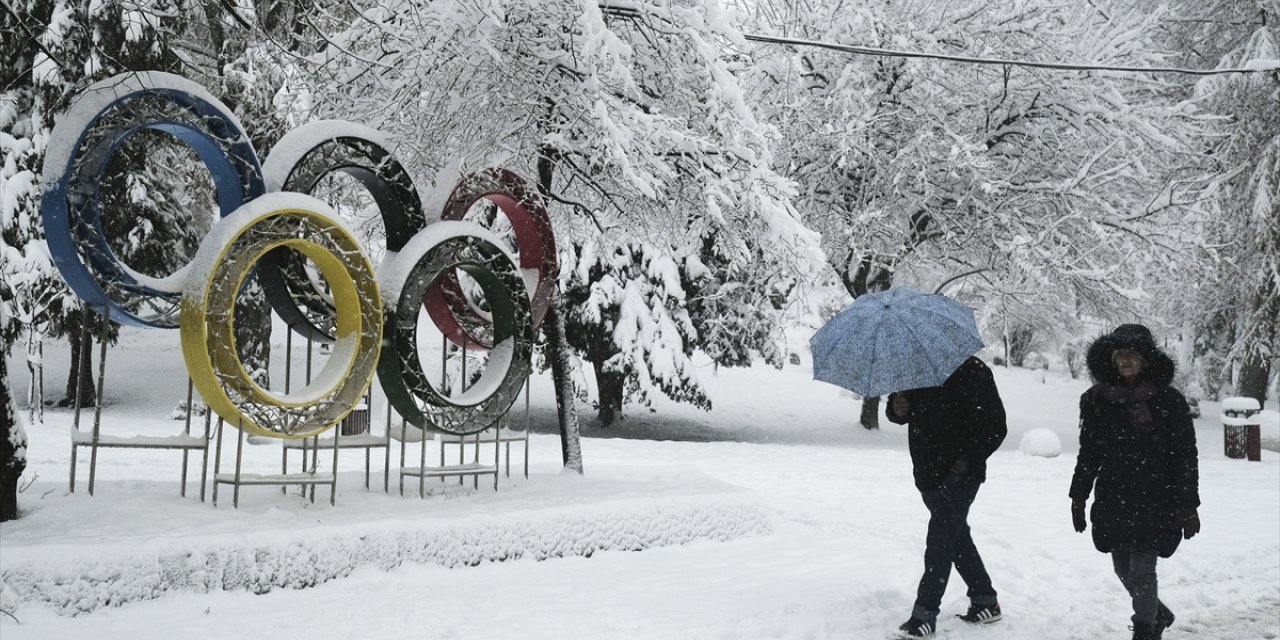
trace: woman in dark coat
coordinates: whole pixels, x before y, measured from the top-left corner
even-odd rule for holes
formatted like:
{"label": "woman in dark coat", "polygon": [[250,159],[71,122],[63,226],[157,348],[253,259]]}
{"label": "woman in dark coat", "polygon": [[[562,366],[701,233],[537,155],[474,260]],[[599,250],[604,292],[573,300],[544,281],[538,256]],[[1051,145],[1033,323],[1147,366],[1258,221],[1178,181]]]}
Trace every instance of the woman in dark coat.
{"label": "woman in dark coat", "polygon": [[1085,504],[1092,491],[1095,498],[1090,514],[1096,549],[1112,555],[1114,569],[1133,600],[1133,640],[1159,639],[1175,617],[1158,599],[1156,568],[1157,557],[1171,557],[1183,538],[1189,539],[1199,531],[1198,463],[1194,429],[1185,398],[1170,386],[1174,373],[1174,362],[1157,347],[1149,330],[1143,325],[1125,324],[1094,342],[1088,350],[1087,365],[1096,384],[1081,396],[1080,447],[1070,492],[1074,528],[1079,532],[1086,530]]}

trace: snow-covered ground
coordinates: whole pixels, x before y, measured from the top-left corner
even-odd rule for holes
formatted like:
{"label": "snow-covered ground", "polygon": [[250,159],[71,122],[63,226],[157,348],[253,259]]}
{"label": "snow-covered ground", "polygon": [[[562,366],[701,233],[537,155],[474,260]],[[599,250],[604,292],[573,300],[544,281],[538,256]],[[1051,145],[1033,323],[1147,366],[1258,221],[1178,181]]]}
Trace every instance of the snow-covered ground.
{"label": "snow-covered ground", "polygon": [[[550,383],[538,377],[532,387],[530,477],[503,478],[499,488],[435,490],[425,499],[381,492],[381,453],[374,454],[374,490],[363,489],[364,456],[344,450],[336,507],[321,487],[315,504],[272,487],[244,487],[236,510],[224,485],[216,508],[200,501],[198,483],[179,498],[180,453],[106,449],[99,454],[96,496],[87,496],[87,450],[82,450],[78,490],[67,493],[70,412],[50,409],[43,424],[29,428],[31,485],[19,496],[25,517],[0,528],[0,636],[7,640],[202,638],[451,638],[700,638],[881,639],[908,616],[919,575],[927,514],[912,484],[904,428],[887,423],[875,433],[857,428],[858,402],[835,387],[813,381],[804,365],[702,372],[715,408],[709,413],[660,401],[652,412],[632,406],[626,422],[607,431],[584,427],[585,477],[562,474]],[[962,582],[954,575],[945,600],[939,637],[956,640],[1128,638],[1128,602],[1105,557],[1071,529],[1066,492],[1074,461],[1077,398],[1087,385],[1059,373],[995,369],[1009,414],[1010,436],[993,459],[970,520],[1008,618],[990,627],[971,628],[949,616],[967,606]],[[1231,639],[1280,638],[1280,455],[1266,450],[1260,463],[1224,458],[1217,403],[1204,403],[1198,424],[1203,532],[1160,565],[1161,597],[1180,617],[1166,638]],[[128,331],[110,355],[104,433],[169,435],[182,427],[167,417],[186,387],[176,333]],[[256,472],[278,469],[279,447],[249,445],[245,464]],[[48,385],[57,388],[65,374],[65,346],[48,349]],[[1018,450],[1028,432],[1027,447],[1050,451],[1057,433],[1063,454],[1047,459]],[[14,359],[9,368],[20,398],[26,393],[25,365]],[[1263,428],[1273,440],[1280,431],[1280,415],[1270,403]]]}

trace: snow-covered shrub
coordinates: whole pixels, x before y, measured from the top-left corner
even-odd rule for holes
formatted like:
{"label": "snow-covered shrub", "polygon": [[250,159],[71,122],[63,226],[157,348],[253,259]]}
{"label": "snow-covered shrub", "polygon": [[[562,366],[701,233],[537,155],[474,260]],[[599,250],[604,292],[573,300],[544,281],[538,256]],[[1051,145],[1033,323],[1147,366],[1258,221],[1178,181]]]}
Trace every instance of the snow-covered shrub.
{"label": "snow-covered shrub", "polygon": [[1045,355],[1039,352],[1031,351],[1025,357],[1022,366],[1028,369],[1047,369],[1049,366],[1049,360]]}

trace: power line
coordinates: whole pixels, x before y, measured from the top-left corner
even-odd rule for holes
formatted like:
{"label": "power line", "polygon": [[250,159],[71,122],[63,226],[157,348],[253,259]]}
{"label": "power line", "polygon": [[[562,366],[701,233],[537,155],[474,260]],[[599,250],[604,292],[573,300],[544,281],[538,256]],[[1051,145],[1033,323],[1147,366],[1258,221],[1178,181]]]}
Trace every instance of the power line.
{"label": "power line", "polygon": [[1216,69],[1191,69],[1172,67],[1139,67],[1047,62],[960,56],[932,53],[894,50],[856,45],[846,45],[819,41],[750,34],[744,34],[745,39],[757,42],[828,49],[848,53],[888,57],[932,59],[977,64],[1030,67],[1062,71],[1069,70],[1094,70],[1145,73],[1174,73],[1207,76],[1223,74],[1280,71],[1280,60],[1256,60],[1244,68]]}

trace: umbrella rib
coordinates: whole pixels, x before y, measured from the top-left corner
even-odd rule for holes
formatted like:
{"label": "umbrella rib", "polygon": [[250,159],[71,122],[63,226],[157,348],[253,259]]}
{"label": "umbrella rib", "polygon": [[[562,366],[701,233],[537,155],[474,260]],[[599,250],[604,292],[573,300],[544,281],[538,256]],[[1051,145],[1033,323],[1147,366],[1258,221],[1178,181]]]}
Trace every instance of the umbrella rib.
{"label": "umbrella rib", "polygon": [[[915,332],[914,325],[909,324],[907,320],[895,319],[906,328],[906,333],[911,334],[911,338],[914,338],[916,343],[925,344],[920,338],[919,334]],[[929,357],[929,353],[928,349],[924,349],[924,364],[929,366],[929,372],[934,375],[938,375],[938,368]],[[924,311],[922,310],[912,310],[915,311]]]}
{"label": "umbrella rib", "polygon": [[[878,340],[878,335],[884,323],[880,322],[875,324],[875,328],[871,335],[870,340],[872,347],[869,365],[864,369],[865,375],[860,385],[864,388],[870,388],[872,376],[872,372],[874,372],[877,361],[879,341]],[[877,397],[881,394],[877,393],[870,397]]]}
{"label": "umbrella rib", "polygon": [[[830,342],[830,347],[825,350],[821,355],[821,359],[825,361],[838,346],[838,341],[833,338]],[[819,336],[826,327],[831,325],[829,324],[819,329],[819,334],[817,334],[812,338],[818,338]],[[819,360],[819,354],[815,352],[812,356],[815,362]],[[812,351],[812,345],[813,339],[810,339],[810,345]],[[834,321],[835,317],[831,320]]]}
{"label": "umbrella rib", "polygon": [[[953,321],[953,318],[934,309],[928,308],[915,308],[912,310],[921,313],[927,313],[948,321]],[[925,361],[929,366],[934,375],[938,375],[938,367],[931,359],[926,356]],[[917,337],[917,333],[912,330],[912,326],[904,323],[908,331],[913,337]],[[979,338],[979,350],[982,346],[982,342]],[[960,304],[952,301],[955,304]]]}
{"label": "umbrella rib", "polygon": [[[913,325],[903,319],[893,316],[893,319],[899,322],[905,328],[907,333],[911,335],[917,342],[923,345],[925,343],[918,341],[918,334],[913,329]],[[928,356],[928,352],[926,349],[926,354],[924,358],[925,363],[929,366],[931,372],[935,375],[937,374],[937,368]]]}

